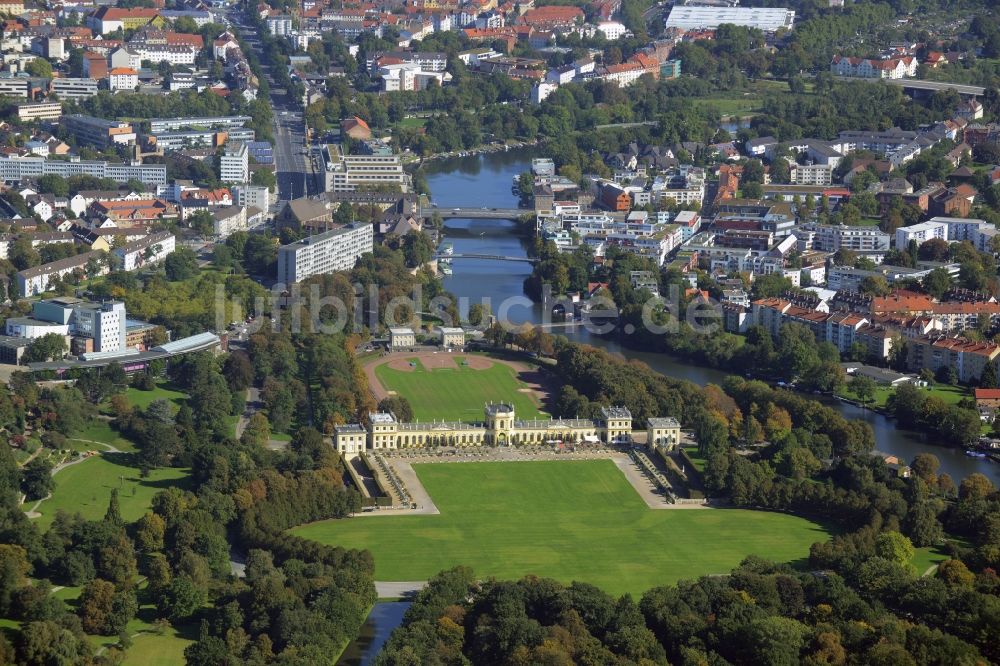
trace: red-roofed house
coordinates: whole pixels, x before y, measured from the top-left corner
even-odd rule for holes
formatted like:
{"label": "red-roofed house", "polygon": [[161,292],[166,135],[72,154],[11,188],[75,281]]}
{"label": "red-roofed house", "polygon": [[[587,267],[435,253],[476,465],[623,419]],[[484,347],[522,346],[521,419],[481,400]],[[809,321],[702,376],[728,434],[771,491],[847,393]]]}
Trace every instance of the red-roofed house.
{"label": "red-roofed house", "polygon": [[368,124],[362,119],[356,116],[353,116],[341,122],[341,132],[342,136],[346,136],[356,140],[366,140],[371,139],[372,133]]}
{"label": "red-roofed house", "polygon": [[571,6],[544,6],[529,10],[516,20],[519,24],[530,26],[537,30],[550,30],[563,27],[573,27],[584,20],[584,13],[580,8]]}
{"label": "red-roofed house", "polygon": [[138,73],[135,69],[124,67],[112,69],[109,73],[109,86],[112,91],[121,90],[134,91],[138,85]]}
{"label": "red-roofed house", "polygon": [[977,388],[975,391],[975,399],[977,408],[982,412],[992,412],[1000,408],[1000,389],[988,388]]}

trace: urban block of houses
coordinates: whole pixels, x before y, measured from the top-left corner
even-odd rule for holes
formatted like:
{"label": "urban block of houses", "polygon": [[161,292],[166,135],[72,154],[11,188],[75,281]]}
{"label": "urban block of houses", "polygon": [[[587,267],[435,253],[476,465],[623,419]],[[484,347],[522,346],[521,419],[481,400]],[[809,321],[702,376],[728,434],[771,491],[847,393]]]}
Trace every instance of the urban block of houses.
{"label": "urban block of houses", "polygon": [[916,76],[918,63],[917,58],[910,56],[899,58],[875,59],[867,59],[835,55],[831,62],[830,71],[838,76],[854,77],[890,79],[898,79]]}

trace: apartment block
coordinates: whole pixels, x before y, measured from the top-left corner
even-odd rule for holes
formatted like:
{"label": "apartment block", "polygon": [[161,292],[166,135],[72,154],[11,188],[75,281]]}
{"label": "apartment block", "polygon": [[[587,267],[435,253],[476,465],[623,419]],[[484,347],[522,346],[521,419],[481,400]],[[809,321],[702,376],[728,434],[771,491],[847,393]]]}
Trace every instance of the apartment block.
{"label": "apartment block", "polygon": [[166,164],[151,164],[147,165],[136,163],[116,164],[100,161],[86,161],[73,158],[69,161],[44,159],[39,157],[20,157],[0,156],[0,180],[20,180],[24,178],[35,178],[50,174],[68,177],[81,174],[116,180],[123,183],[131,179],[135,179],[149,185],[163,185],[167,184]]}
{"label": "apartment block", "polygon": [[374,227],[370,224],[361,224],[336,229],[305,238],[297,242],[280,247],[278,255],[278,282],[288,285],[300,282],[312,276],[340,271],[350,270],[362,255],[373,252],[374,242]]}
{"label": "apartment block", "polygon": [[247,146],[244,142],[243,144],[233,145],[227,146],[220,158],[220,180],[227,183],[244,184],[250,182],[249,157],[249,151]]}

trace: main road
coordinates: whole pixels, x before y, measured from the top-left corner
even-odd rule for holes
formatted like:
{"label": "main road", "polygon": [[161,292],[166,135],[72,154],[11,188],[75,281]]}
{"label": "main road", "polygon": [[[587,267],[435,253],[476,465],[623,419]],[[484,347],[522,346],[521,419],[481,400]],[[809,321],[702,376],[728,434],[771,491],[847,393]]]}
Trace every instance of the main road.
{"label": "main road", "polygon": [[251,26],[247,25],[237,6],[234,5],[229,11],[228,16],[232,28],[242,36],[248,46],[255,51],[262,70],[268,81],[271,105],[274,117],[274,154],[279,203],[315,193],[317,189],[307,154],[304,119],[300,101],[292,99],[285,89],[277,87],[269,64],[264,58],[261,42]]}

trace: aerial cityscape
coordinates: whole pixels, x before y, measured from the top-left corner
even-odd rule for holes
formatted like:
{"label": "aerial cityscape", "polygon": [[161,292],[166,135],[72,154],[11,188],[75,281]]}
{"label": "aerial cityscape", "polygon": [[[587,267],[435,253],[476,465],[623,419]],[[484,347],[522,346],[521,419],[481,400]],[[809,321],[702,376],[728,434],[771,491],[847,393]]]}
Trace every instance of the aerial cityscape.
{"label": "aerial cityscape", "polygon": [[1000,665],[1000,2],[975,0],[0,0],[0,663],[21,666],[421,666],[425,665],[954,666]]}

